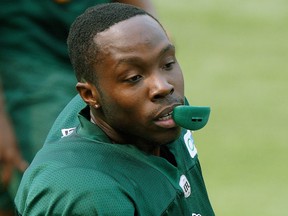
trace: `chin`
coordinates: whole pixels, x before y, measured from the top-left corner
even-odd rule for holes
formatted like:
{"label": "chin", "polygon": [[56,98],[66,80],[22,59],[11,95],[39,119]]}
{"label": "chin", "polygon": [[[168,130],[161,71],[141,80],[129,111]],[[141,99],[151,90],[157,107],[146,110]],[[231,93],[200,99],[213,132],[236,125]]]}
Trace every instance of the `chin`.
{"label": "chin", "polygon": [[163,139],[159,140],[159,144],[162,145],[168,144],[174,141],[179,138],[179,137],[181,133],[181,128],[179,127],[174,127],[176,128],[169,129],[168,132],[162,135],[161,134],[161,138]]}

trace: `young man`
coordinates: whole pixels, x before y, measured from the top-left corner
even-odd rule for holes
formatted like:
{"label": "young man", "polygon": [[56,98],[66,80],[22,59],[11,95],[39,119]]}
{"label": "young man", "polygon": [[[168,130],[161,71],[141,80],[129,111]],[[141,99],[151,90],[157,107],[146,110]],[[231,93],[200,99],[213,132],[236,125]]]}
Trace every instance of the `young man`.
{"label": "young man", "polygon": [[[57,119],[43,147],[25,173],[16,196],[15,202],[19,215],[158,215],[214,215],[205,187],[195,146],[190,132],[176,125],[171,116],[173,108],[185,104],[183,75],[175,56],[175,49],[163,28],[157,20],[146,12],[136,7],[117,3],[92,7],[75,20],[71,28],[68,39],[69,54],[78,80],[77,89],[82,99],[87,105],[78,115],[78,123],[74,122],[76,114],[83,104],[78,97],[74,98]],[[62,129],[63,136],[59,137],[58,129]]]}
{"label": "young man", "polygon": [[81,0],[77,1],[67,0],[43,0],[37,1],[15,0],[0,1],[0,96],[0,216],[9,216],[14,215],[14,199],[23,173],[35,155],[41,148],[49,130],[62,109],[77,93],[74,87],[76,81],[67,50],[67,38],[70,26],[77,16],[81,14],[89,7],[97,4],[108,3],[114,1],[138,6],[151,13],[156,15],[153,3],[149,0]]}

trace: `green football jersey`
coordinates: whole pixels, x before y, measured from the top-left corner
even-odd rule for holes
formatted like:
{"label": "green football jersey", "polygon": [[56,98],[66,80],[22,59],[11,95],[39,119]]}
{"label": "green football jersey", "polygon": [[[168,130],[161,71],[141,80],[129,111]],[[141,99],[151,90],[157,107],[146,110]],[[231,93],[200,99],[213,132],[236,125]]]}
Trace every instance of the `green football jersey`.
{"label": "green football jersey", "polygon": [[44,146],[38,153],[24,175],[15,199],[16,206],[20,215],[124,215],[172,215],[207,216],[214,215],[206,190],[203,179],[196,149],[191,132],[183,129],[179,138],[174,142],[161,147],[161,157],[148,154],[129,144],[113,144],[104,132],[96,125],[90,122],[88,106],[80,112],[77,123],[75,117],[80,108],[85,106],[77,95],[59,116],[51,130]]}

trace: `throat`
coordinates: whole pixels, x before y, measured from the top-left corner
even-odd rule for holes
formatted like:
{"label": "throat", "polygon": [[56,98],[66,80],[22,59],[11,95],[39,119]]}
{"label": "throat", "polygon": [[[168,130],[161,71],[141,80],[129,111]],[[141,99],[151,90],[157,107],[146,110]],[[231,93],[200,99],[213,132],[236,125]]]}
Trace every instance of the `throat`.
{"label": "throat", "polygon": [[[90,121],[94,124],[98,125],[106,134],[109,138],[113,144],[129,144],[129,143],[135,146],[142,151],[152,155],[164,158],[170,163],[176,167],[177,167],[177,163],[174,156],[170,151],[166,145],[151,145],[151,143],[147,141],[142,142],[144,141],[142,140],[137,142],[137,137],[129,136],[119,136],[119,135],[115,130],[111,130],[111,128],[106,124],[102,121],[100,119],[96,118],[92,111],[90,111]],[[149,143],[149,145],[146,144]]]}
{"label": "throat", "polygon": [[164,158],[170,163],[174,166],[177,167],[177,163],[175,158],[173,154],[171,152],[166,145],[162,145],[164,146],[161,146],[160,151],[160,157]]}

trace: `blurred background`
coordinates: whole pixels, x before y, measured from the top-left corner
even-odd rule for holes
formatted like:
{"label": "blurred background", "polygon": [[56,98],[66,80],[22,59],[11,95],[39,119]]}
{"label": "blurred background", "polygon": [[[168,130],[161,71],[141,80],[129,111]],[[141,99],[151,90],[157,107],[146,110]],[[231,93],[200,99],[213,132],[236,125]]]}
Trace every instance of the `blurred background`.
{"label": "blurred background", "polygon": [[212,110],[208,126],[194,134],[203,172],[208,190],[216,215],[222,216],[259,215],[263,216],[278,215],[288,215],[288,129],[287,125],[288,117],[288,6],[287,0],[244,0],[240,1],[224,0],[193,0],[154,0],[159,18],[172,37],[177,49],[177,56],[182,68],[185,78],[185,91],[191,105],[210,105]]}

